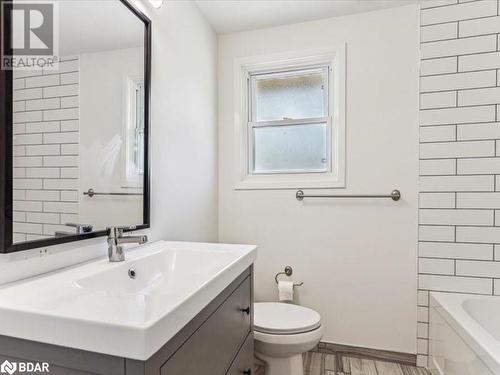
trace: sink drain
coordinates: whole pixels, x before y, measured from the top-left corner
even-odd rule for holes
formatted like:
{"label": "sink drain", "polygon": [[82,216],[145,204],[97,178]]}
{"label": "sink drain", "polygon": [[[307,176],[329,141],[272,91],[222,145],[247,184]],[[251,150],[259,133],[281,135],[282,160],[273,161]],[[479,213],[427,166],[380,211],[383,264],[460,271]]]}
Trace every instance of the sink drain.
{"label": "sink drain", "polygon": [[135,279],[137,275],[137,274],[134,268],[130,268],[128,271],[128,274],[130,278]]}

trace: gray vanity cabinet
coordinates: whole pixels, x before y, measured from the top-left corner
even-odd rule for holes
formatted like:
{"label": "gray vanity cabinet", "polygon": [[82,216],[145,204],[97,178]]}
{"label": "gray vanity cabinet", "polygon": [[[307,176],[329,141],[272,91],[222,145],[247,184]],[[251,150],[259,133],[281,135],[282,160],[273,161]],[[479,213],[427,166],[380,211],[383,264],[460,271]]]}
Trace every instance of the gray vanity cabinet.
{"label": "gray vanity cabinet", "polygon": [[253,287],[253,274],[251,266],[237,278],[193,319],[147,361],[134,360],[13,338],[0,335],[0,363],[7,359],[14,361],[49,362],[51,374],[80,375],[202,375],[249,375],[253,373]]}
{"label": "gray vanity cabinet", "polygon": [[249,334],[251,325],[250,314],[246,312],[246,308],[250,306],[250,295],[251,291],[250,278],[247,278],[219,308],[211,315],[189,340],[184,343],[177,351],[161,368],[161,375],[174,375],[195,374],[214,375],[225,374],[238,353],[239,349]]}
{"label": "gray vanity cabinet", "polygon": [[254,352],[254,343],[253,336],[251,333],[246,339],[244,344],[240,350],[238,355],[232,364],[226,375],[249,375],[253,374]]}

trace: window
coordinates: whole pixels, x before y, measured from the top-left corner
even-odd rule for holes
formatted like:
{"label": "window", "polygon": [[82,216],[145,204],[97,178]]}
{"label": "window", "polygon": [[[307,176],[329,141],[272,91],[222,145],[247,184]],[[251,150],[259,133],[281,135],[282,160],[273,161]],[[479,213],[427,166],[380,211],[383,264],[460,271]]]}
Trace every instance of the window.
{"label": "window", "polygon": [[309,57],[298,57],[280,56],[251,58],[249,61],[241,60],[237,62],[236,95],[237,128],[237,142],[239,161],[236,185],[236,189],[273,188],[305,188],[344,187],[344,75],[343,48],[332,53]]}
{"label": "window", "polygon": [[328,171],[327,138],[329,124],[328,107],[328,80],[329,66],[310,69],[300,69],[291,71],[250,74],[249,113],[250,150],[251,174],[267,173],[320,173]]}

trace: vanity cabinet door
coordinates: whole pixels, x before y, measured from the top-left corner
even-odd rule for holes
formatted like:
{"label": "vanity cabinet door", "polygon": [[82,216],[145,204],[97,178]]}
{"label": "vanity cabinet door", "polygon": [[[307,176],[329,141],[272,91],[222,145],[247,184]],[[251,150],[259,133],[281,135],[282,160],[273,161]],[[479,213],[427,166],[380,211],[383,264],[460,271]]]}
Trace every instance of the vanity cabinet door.
{"label": "vanity cabinet door", "polygon": [[251,329],[251,278],[247,277],[227,299],[208,319],[176,352],[161,368],[161,375],[193,375],[197,374],[210,375],[220,375],[225,374],[238,351]]}
{"label": "vanity cabinet door", "polygon": [[254,341],[253,334],[249,334],[245,342],[233,363],[226,375],[254,375]]}

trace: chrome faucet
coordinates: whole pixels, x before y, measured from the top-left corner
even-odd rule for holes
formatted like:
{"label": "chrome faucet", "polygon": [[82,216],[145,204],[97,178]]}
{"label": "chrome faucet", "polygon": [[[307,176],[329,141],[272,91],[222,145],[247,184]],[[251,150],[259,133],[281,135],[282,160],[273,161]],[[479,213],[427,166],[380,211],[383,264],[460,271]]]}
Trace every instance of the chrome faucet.
{"label": "chrome faucet", "polygon": [[141,244],[145,243],[149,240],[146,235],[132,236],[124,236],[123,233],[124,230],[133,230],[137,228],[134,226],[126,226],[122,227],[107,227],[108,235],[107,241],[108,243],[108,253],[110,262],[120,262],[125,260],[125,256],[122,244],[129,243],[136,243]]}

